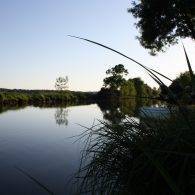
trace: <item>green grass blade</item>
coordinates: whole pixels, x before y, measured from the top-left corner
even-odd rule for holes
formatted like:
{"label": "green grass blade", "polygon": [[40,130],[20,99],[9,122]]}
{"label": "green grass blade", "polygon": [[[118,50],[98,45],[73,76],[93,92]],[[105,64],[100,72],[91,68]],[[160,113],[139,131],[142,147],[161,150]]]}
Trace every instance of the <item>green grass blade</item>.
{"label": "green grass blade", "polygon": [[161,83],[155,78],[150,74],[149,73],[150,77],[152,77],[155,82],[160,86],[163,84]]}
{"label": "green grass blade", "polygon": [[[191,79],[192,81],[193,76],[193,72],[190,62],[190,60],[189,60],[184,44],[183,47],[186,59],[189,71]],[[182,42],[182,44],[183,44],[183,43]]]}
{"label": "green grass blade", "polygon": [[191,65],[190,61],[185,48],[184,44],[182,43],[185,55],[188,67],[190,75],[192,88],[192,93],[195,94],[195,79],[193,71]]}
{"label": "green grass blade", "polygon": [[[107,46],[97,42],[91,40],[76,36],[68,35],[70,37],[86,41],[97,45],[103,47],[116,53],[132,61],[137,64],[143,68],[156,78],[158,80],[162,83],[163,83],[160,79],[160,78],[155,75],[152,71],[154,71],[140,63],[132,58],[131,58],[124,54],[118,51]],[[163,76],[164,78],[168,78],[167,77],[161,74],[159,75]],[[158,72],[156,71],[157,74],[159,74]]]}
{"label": "green grass blade", "polygon": [[152,71],[158,74],[163,77],[172,82],[173,80],[166,76],[153,69],[149,69]]}

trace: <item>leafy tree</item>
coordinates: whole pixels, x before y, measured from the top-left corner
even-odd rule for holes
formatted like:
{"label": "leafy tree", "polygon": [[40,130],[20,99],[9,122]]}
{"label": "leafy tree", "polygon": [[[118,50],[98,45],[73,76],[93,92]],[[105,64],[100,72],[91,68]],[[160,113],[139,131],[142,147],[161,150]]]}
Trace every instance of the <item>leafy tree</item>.
{"label": "leafy tree", "polygon": [[128,96],[135,97],[137,95],[136,92],[135,86],[133,81],[134,80],[130,79],[126,82],[124,82],[126,83],[122,85],[121,89],[121,93],[122,97]]}
{"label": "leafy tree", "polygon": [[56,90],[61,90],[59,91],[66,90],[68,87],[68,76],[64,77],[59,77],[56,79],[55,86]]}
{"label": "leafy tree", "polygon": [[145,84],[144,83],[140,78],[134,78],[133,81],[135,86],[137,97],[147,97],[148,96],[146,88],[147,85]]}
{"label": "leafy tree", "polygon": [[177,95],[177,97],[182,98],[188,94],[191,94],[192,92],[192,86],[191,77],[189,71],[187,71],[185,72],[180,74],[180,76],[175,79],[169,87],[173,93]]}
{"label": "leafy tree", "polygon": [[179,37],[184,38],[188,37],[194,39],[195,39],[195,0],[139,0],[132,3],[133,7],[128,10],[134,17],[138,19],[136,26],[139,30],[141,35],[138,38],[142,46],[150,50],[152,55],[159,51],[164,51],[165,46],[169,46],[176,43]]}
{"label": "leafy tree", "polygon": [[191,86],[191,79],[189,71],[187,71],[185,72],[180,74],[179,77],[176,78],[172,83],[170,87],[174,85],[176,82],[180,83],[180,85],[184,88],[188,86]]}
{"label": "leafy tree", "polygon": [[119,90],[121,87],[126,81],[124,77],[124,76],[128,74],[128,72],[124,67],[124,65],[120,64],[116,65],[116,66],[112,68],[107,70],[106,73],[107,75],[111,75],[107,77],[103,80],[104,82],[104,87],[108,88],[112,90]]}

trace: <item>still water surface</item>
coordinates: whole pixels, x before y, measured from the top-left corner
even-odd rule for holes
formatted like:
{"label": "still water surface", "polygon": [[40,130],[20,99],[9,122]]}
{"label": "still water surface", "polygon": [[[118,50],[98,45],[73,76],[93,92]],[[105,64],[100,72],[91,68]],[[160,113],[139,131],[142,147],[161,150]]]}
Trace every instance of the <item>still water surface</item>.
{"label": "still water surface", "polygon": [[91,105],[75,106],[64,108],[46,108],[28,107],[17,110],[9,110],[0,114],[0,190],[0,194],[5,195],[43,195],[48,193],[18,169],[21,169],[46,186],[53,192],[60,195],[70,194],[75,194],[76,186],[71,184],[71,179],[73,175],[78,169],[81,156],[81,150],[83,146],[83,142],[73,142],[78,138],[69,138],[83,132],[84,128],[79,125],[83,125],[87,127],[91,127],[95,119],[103,119],[103,115],[96,103]]}

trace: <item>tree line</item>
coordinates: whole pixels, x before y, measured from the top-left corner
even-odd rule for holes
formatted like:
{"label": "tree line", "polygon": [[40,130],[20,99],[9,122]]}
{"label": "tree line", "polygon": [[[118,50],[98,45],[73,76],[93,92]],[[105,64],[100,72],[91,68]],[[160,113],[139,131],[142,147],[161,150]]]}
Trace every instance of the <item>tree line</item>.
{"label": "tree line", "polygon": [[108,70],[107,69],[106,73],[108,76],[103,80],[104,84],[99,93],[99,95],[102,99],[127,98],[136,98],[134,97],[141,98],[150,98],[157,97],[160,91],[155,88],[152,88],[145,83],[144,82],[141,78],[131,78],[127,79],[125,78],[128,74],[128,70],[124,68],[124,65],[120,64],[119,64]]}

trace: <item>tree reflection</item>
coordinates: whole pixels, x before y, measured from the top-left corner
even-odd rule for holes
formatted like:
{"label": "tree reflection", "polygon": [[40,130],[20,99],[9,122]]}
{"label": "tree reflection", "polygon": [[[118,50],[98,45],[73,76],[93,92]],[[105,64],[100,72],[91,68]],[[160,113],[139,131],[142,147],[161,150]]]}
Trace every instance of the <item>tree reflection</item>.
{"label": "tree reflection", "polygon": [[153,102],[152,101],[148,102],[139,101],[138,99],[133,98],[131,99],[126,99],[119,101],[108,101],[98,102],[98,105],[101,110],[103,114],[103,118],[108,122],[112,123],[113,124],[117,124],[121,122],[127,117],[136,117],[138,116],[140,107],[148,105],[148,106],[153,104]]}
{"label": "tree reflection", "polygon": [[119,123],[125,118],[125,114],[121,111],[119,103],[120,102],[114,101],[110,102],[99,102],[98,105],[101,110],[103,114],[103,118],[111,123]]}
{"label": "tree reflection", "polygon": [[57,124],[60,126],[62,125],[67,126],[68,124],[68,118],[67,120],[69,110],[66,108],[57,108],[55,113],[55,117],[56,123]]}

